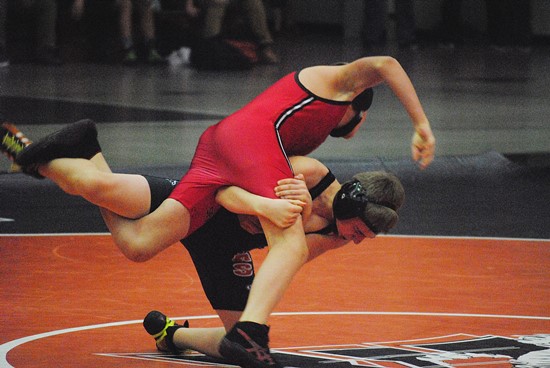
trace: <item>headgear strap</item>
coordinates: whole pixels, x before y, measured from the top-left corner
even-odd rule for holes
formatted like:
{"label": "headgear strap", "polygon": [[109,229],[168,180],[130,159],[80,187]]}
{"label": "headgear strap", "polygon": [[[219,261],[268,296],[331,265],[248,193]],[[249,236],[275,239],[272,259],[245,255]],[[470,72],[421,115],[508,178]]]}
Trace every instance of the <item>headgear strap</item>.
{"label": "headgear strap", "polygon": [[357,113],[347,124],[341,127],[333,129],[330,133],[330,136],[337,138],[343,137],[347,135],[352,132],[355,127],[361,122],[362,118],[361,114]]}
{"label": "headgear strap", "polygon": [[333,129],[330,134],[330,136],[335,137],[343,137],[347,135],[352,132],[355,127],[360,123],[362,119],[361,112],[366,111],[370,108],[373,100],[373,88],[368,88],[361,93],[352,100],[351,104],[353,108],[357,113],[347,124],[341,127]]}

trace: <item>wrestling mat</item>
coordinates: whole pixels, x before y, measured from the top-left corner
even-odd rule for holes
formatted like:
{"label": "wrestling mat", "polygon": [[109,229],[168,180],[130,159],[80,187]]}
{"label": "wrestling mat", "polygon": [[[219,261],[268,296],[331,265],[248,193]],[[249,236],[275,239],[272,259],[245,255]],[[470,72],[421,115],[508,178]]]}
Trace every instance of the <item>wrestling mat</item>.
{"label": "wrestling mat", "polygon": [[[271,320],[271,347],[284,366],[320,368],[363,367],[401,368],[406,367],[550,367],[550,199],[549,167],[532,167],[490,151],[486,155],[439,158],[426,172],[418,171],[411,162],[378,159],[362,162],[325,162],[342,181],[358,171],[384,169],[395,172],[404,182],[408,197],[397,230],[391,234],[329,252],[302,268]],[[189,319],[192,327],[221,326],[207,301],[189,256],[178,243],[149,262],[138,264],[126,260],[106,233],[97,209],[81,200],[64,194],[46,180],[35,180],[20,174],[0,174],[0,259],[1,311],[0,367],[230,367],[196,353],[176,355],[159,354],[141,324],[142,318],[153,308],[179,320]],[[179,178],[182,168],[137,168],[125,171]],[[265,250],[253,253],[257,268],[265,256]]]}

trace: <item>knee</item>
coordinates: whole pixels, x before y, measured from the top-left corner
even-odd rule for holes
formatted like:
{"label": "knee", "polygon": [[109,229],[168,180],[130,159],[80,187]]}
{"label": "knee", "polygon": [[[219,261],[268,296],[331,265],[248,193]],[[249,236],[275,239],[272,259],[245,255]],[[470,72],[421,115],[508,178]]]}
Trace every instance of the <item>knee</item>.
{"label": "knee", "polygon": [[144,242],[132,240],[133,241],[126,241],[116,240],[117,245],[122,252],[126,258],[133,262],[142,263],[147,261],[153,258],[155,254],[149,251],[150,247],[148,247]]}
{"label": "knee", "polygon": [[126,258],[133,262],[138,263],[144,263],[154,257],[151,255],[138,252],[131,252],[128,254],[125,253]]}
{"label": "knee", "polygon": [[133,262],[137,263],[141,263],[146,262],[155,256],[143,248],[134,246],[136,245],[132,243],[132,246],[124,245],[123,248],[121,247],[122,252],[126,258]]}

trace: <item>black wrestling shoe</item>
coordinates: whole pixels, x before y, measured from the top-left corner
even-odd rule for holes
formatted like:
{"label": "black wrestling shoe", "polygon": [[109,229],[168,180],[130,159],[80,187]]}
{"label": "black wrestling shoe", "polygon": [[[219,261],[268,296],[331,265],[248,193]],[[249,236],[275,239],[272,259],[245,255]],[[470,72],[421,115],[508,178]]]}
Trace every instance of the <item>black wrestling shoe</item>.
{"label": "black wrestling shoe", "polygon": [[188,328],[190,323],[186,320],[182,326],[177,324],[162,313],[154,310],[148,313],[143,322],[143,325],[146,330],[155,340],[157,349],[162,352],[180,353],[182,350],[176,347],[173,342],[173,337],[176,330],[180,328]]}
{"label": "black wrestling shoe", "polygon": [[219,351],[222,356],[231,363],[236,364],[245,368],[283,368],[274,358],[271,354],[268,346],[269,340],[268,334],[270,330],[268,326],[259,324],[254,322],[238,322],[224,338],[220,345]]}
{"label": "black wrestling shoe", "polygon": [[95,124],[92,120],[85,119],[66,126],[59,130],[26,147],[16,156],[15,161],[18,165],[22,167],[24,172],[34,176],[41,177],[37,170],[39,165],[46,163],[58,158],[78,158],[89,159],[102,150],[97,139],[97,130]]}

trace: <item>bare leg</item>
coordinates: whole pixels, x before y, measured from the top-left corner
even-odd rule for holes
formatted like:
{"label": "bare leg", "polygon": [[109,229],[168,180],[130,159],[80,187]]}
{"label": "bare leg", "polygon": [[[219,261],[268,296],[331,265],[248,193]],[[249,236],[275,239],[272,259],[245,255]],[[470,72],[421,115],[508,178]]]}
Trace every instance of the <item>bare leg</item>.
{"label": "bare leg", "polygon": [[[68,187],[75,187],[74,192],[82,191],[77,185],[66,177],[75,171],[88,173],[81,176],[94,177],[93,184],[89,183],[85,187],[92,188],[96,199],[96,205],[113,208],[112,200],[120,202],[128,201],[128,203],[119,203],[116,207],[120,209],[135,206],[133,212],[143,212],[142,216],[148,212],[150,204],[150,193],[148,184],[142,176],[137,175],[113,174],[103,155],[99,152],[89,161],[90,165],[85,160],[75,159],[58,159],[40,169],[41,174]],[[213,328],[186,328],[178,329],[174,335],[173,342],[179,349],[191,349],[214,357],[221,358],[218,349],[220,343],[226,333],[238,320],[241,315],[241,311],[216,310],[225,327]],[[116,232],[125,230],[117,226],[124,227],[125,221],[110,209],[100,207],[102,215],[108,227]],[[110,183],[109,188],[101,187],[98,183],[105,181],[97,177],[109,178]]]}
{"label": "bare leg", "polygon": [[225,327],[213,328],[180,328],[174,333],[173,342],[179,349],[191,349],[213,357],[220,358],[222,357],[218,350],[221,341],[225,335],[234,325],[239,319],[242,313],[241,311],[216,310]]}
{"label": "bare leg", "polygon": [[[102,215],[108,227],[115,233],[124,233],[127,226],[128,220],[116,214],[121,213],[128,217],[129,212],[141,217],[148,213],[150,204],[150,192],[148,182],[141,175],[113,174],[102,153],[98,153],[91,160],[77,159],[56,159],[40,168],[40,173],[54,181],[63,189],[71,194],[80,195],[94,204],[100,206]],[[220,342],[227,332],[239,319],[241,312],[237,311],[217,310],[225,327],[213,328],[186,328],[178,329],[174,335],[173,341],[179,349],[190,349],[198,351],[213,357],[221,358],[218,349]],[[134,257],[135,249],[120,249],[126,254],[130,254],[130,258]],[[156,250],[146,251],[147,256],[157,251]]]}
{"label": "bare leg", "polygon": [[252,286],[246,307],[240,319],[242,321],[250,321],[262,324],[266,324],[270,315],[288,287],[294,276],[307,260],[308,256],[308,250],[301,218],[299,218],[294,225],[288,228],[282,229],[265,219],[261,219],[261,223],[267,238],[270,249],[267,256],[255,277]]}
{"label": "bare leg", "polygon": [[111,233],[116,244],[124,255],[132,261],[141,262],[148,260],[166,248],[184,238],[188,230],[190,218],[189,213],[185,207],[175,200],[168,199],[153,213],[149,214],[150,204],[150,193],[149,186],[145,178],[139,175],[119,174],[112,174],[101,153],[97,153],[91,160],[62,158],[53,160],[39,168],[39,172],[44,176],[49,178],[67,193],[81,196],[92,203],[106,209],[102,211],[102,215]]}
{"label": "bare leg", "polygon": [[308,251],[301,216],[292,226],[283,229],[278,227],[265,218],[259,218],[270,248],[267,256],[256,275],[251,288],[245,309],[239,321],[224,337],[220,343],[219,350],[220,354],[232,363],[241,366],[271,366],[282,367],[269,352],[269,327],[267,323],[272,312],[283,296],[295,275],[308,258]]}
{"label": "bare leg", "polygon": [[189,228],[190,220],[190,213],[181,203],[173,199],[168,198],[153,212],[145,216],[138,219],[130,219],[119,216],[109,211],[104,211],[103,216],[107,225],[116,244],[125,256],[129,259],[136,262],[143,262],[148,260],[186,236]]}
{"label": "bare leg", "polygon": [[100,152],[90,159],[91,163],[92,161],[97,168],[97,169],[103,172],[111,173],[112,171],[106,160],[101,152]]}
{"label": "bare leg", "polygon": [[219,345],[226,333],[225,328],[221,327],[217,328],[179,328],[174,334],[173,342],[179,349],[189,349],[197,351],[212,357],[221,358],[221,356],[218,350]]}
{"label": "bare leg", "polygon": [[[39,172],[56,183],[63,190],[69,194],[81,196],[91,203],[109,210],[121,216],[132,218],[138,218],[148,214],[150,206],[150,195],[149,186],[145,178],[141,175],[119,174],[112,174],[102,154],[98,153],[92,160],[63,158],[54,160],[40,167]],[[98,165],[102,166],[102,170],[98,169]]]}

